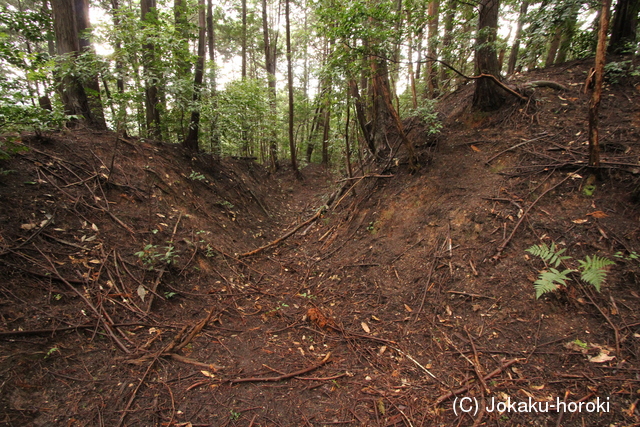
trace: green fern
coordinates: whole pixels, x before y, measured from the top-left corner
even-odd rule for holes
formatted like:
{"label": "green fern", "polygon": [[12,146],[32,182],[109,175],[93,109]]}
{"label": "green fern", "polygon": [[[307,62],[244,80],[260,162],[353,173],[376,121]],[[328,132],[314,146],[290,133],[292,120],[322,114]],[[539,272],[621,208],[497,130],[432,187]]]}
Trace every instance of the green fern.
{"label": "green fern", "polygon": [[586,256],[585,260],[579,260],[581,275],[581,279],[587,283],[593,285],[599,293],[602,284],[605,280],[608,271],[607,267],[615,264],[615,262],[606,258],[595,255],[592,257]]}
{"label": "green fern", "polygon": [[536,291],[536,300],[545,293],[554,291],[558,289],[560,285],[567,286],[566,281],[571,280],[568,276],[573,270],[568,269],[561,272],[554,268],[551,268],[547,271],[542,271],[539,276],[538,280],[534,282],[534,287]]}
{"label": "green fern", "polygon": [[553,241],[550,247],[543,243],[539,245],[535,245],[525,250],[528,252],[535,256],[539,257],[546,263],[555,267],[558,267],[563,260],[572,258],[568,256],[561,256],[567,249],[558,249]]}

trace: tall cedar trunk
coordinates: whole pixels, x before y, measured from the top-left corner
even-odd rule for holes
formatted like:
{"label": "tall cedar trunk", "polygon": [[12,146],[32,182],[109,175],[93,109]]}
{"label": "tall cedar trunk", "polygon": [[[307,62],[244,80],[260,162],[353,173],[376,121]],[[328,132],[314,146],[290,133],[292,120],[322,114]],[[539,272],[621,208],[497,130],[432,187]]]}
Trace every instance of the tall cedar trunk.
{"label": "tall cedar trunk", "polygon": [[[74,0],[51,0],[54,29],[56,40],[57,54],[65,56],[63,60],[73,62],[75,57],[80,50],[80,39],[78,35],[77,18],[77,13],[75,9]],[[60,78],[58,85],[58,89],[64,106],[65,113],[69,115],[74,115],[83,117],[86,124],[91,127],[100,127],[92,113],[86,92],[79,78],[73,73],[68,73]]]}
{"label": "tall cedar trunk", "polygon": [[545,62],[545,67],[548,67],[554,64],[556,56],[557,51],[562,37],[562,28],[563,27],[559,26],[555,28],[553,36],[551,39],[550,43]]}
{"label": "tall cedar trunk", "polygon": [[362,135],[367,147],[372,154],[376,155],[376,148],[373,140],[373,136],[371,130],[371,123],[367,121],[366,114],[366,108],[365,103],[362,99],[359,92],[358,86],[355,80],[351,80],[349,81],[351,95],[354,99],[354,103],[356,111],[356,116]]}
{"label": "tall cedar trunk", "polygon": [[[457,5],[457,0],[450,0],[447,4],[446,11],[443,24],[444,30],[441,53],[443,60],[446,64],[452,65],[453,59],[452,45],[453,39],[454,21]],[[444,85],[451,87],[451,82],[448,80],[453,78],[453,73],[449,68],[442,66],[440,75],[440,84],[444,91]]]}
{"label": "tall cedar trunk", "polygon": [[[267,74],[270,99],[270,107],[273,118],[277,117],[276,92],[276,58],[278,33],[276,30],[273,41],[270,36],[268,19],[267,0],[262,0],[262,11],[263,31],[265,55],[265,65]],[[277,147],[277,130],[274,126],[269,137],[269,154],[271,166],[274,170],[278,168]]]}
{"label": "tall cedar trunk", "polygon": [[432,60],[437,58],[438,31],[439,17],[439,0],[433,0],[429,3],[428,12],[428,28],[427,51],[428,60],[425,75],[427,82],[427,93],[429,98],[434,98],[438,96],[438,92],[437,63]]}
{"label": "tall cedar trunk", "polygon": [[520,9],[516,32],[508,61],[507,74],[511,75],[515,72],[520,46],[520,42],[527,12],[529,4],[529,0],[523,0]]}
{"label": "tall cedar trunk", "polygon": [[[409,35],[408,58],[408,71],[407,69],[408,77],[408,83],[411,93],[412,106],[414,109],[418,107],[417,99],[417,95],[415,77],[413,59],[414,40],[413,39],[413,31],[409,31]],[[407,22],[412,22],[411,13],[410,9],[407,12]],[[347,98],[349,101],[349,96]]]}
{"label": "tall cedar trunk", "polygon": [[[85,78],[84,85],[95,128],[103,130],[107,128],[100,94],[99,79],[97,74],[93,74]],[[91,29],[89,17],[89,4],[88,0],[75,0],[75,9],[80,51],[91,52],[92,48],[89,34]]]}
{"label": "tall cedar trunk", "polygon": [[[241,74],[242,80],[245,80],[247,76],[247,0],[242,0],[242,25],[241,48],[242,66],[241,70]],[[266,7],[265,3],[263,1],[263,7]]]}
{"label": "tall cedar trunk", "polygon": [[415,80],[420,81],[422,65],[422,47],[424,35],[424,27],[422,27],[418,30],[417,39],[417,44],[416,48],[417,52],[417,57],[416,62],[417,62],[415,74]]}
{"label": "tall cedar trunk", "polygon": [[[499,0],[481,0],[479,13],[478,30],[476,41],[476,53],[475,58],[477,74],[490,74],[500,79],[500,65],[498,59],[495,45],[498,19],[499,5]],[[481,78],[476,80],[476,86],[473,98],[473,106],[482,111],[491,111],[496,110],[503,106],[505,101],[505,92],[489,78]]]}
{"label": "tall cedar trunk", "polygon": [[349,137],[350,113],[350,91],[351,90],[347,89],[346,104],[346,111],[345,134],[345,158],[348,176],[349,178],[353,177],[353,173],[351,165],[351,150]]}
{"label": "tall cedar trunk", "polygon": [[174,50],[175,61],[177,68],[177,77],[186,79],[190,73],[191,69],[191,64],[189,60],[190,51],[189,44],[189,36],[190,38],[188,11],[187,0],[174,0],[174,23],[176,40]]}
{"label": "tall cedar trunk", "polygon": [[407,137],[401,121],[397,112],[393,106],[388,77],[388,69],[386,61],[371,57],[372,77],[372,89],[374,117],[374,132],[373,137],[377,155],[379,156],[386,151],[390,151],[392,147],[389,146],[388,134],[391,127],[395,128],[405,147],[409,159],[410,167],[413,171],[417,166],[414,146]]}
{"label": "tall cedar trunk", "polygon": [[192,152],[197,152],[199,147],[198,141],[199,137],[200,109],[199,101],[202,88],[204,72],[206,33],[205,5],[204,0],[198,0],[198,26],[199,30],[198,35],[198,49],[197,53],[198,57],[194,74],[193,101],[193,110],[191,113],[191,117],[188,134],[183,142],[183,146],[188,150]]}
{"label": "tall cedar trunk", "polygon": [[218,126],[217,105],[217,85],[215,57],[215,28],[214,24],[212,0],[207,0],[207,40],[209,59],[211,63],[210,67],[209,76],[210,96],[213,109],[213,114],[210,120],[210,136],[211,152],[216,155],[220,155],[221,153],[220,138]]}
{"label": "tall cedar trunk", "polygon": [[[159,107],[160,103],[158,85],[158,81],[157,58],[154,44],[150,42],[143,45],[143,69],[145,84],[145,101],[146,125],[148,136],[155,139],[161,139],[160,116],[160,111]],[[140,0],[141,14],[141,19],[146,26],[154,26],[153,22],[157,19],[154,15],[156,14],[156,4],[155,0]]]}
{"label": "tall cedar trunk", "polygon": [[286,39],[287,72],[288,76],[288,90],[289,112],[289,126],[288,131],[291,160],[291,164],[293,171],[297,172],[296,145],[294,135],[294,103],[293,80],[292,57],[290,26],[290,0],[285,0]]}
{"label": "tall cedar trunk", "polygon": [[600,26],[598,34],[598,41],[595,64],[595,85],[589,105],[589,112],[588,116],[589,122],[589,166],[597,169],[600,165],[599,130],[598,128],[599,122],[598,112],[601,99],[601,95],[604,78],[604,69],[606,58],[607,33],[609,22],[611,0],[602,0],[602,8]]}
{"label": "tall cedar trunk", "polygon": [[[114,47],[116,83],[117,90],[121,97],[125,94],[124,70],[121,54],[122,48],[121,42],[118,38],[115,42]],[[126,127],[127,119],[127,110],[126,105],[123,104],[118,106],[119,110],[118,115],[116,118],[117,121],[116,126],[122,130],[124,136],[126,137],[128,132]],[[118,0],[111,0],[112,11],[112,17],[114,26],[117,30],[120,25],[120,13]]]}
{"label": "tall cedar trunk", "polygon": [[184,141],[187,134],[189,132],[188,123],[185,123],[185,114],[188,114],[188,109],[187,102],[189,97],[192,96],[192,92],[187,83],[191,79],[190,75],[191,71],[189,39],[190,35],[189,26],[189,20],[187,15],[188,9],[186,0],[174,0],[174,27],[175,41],[173,44],[173,55],[176,68],[176,78],[180,83],[176,85],[177,95],[177,101],[174,110],[178,112],[180,118],[178,132],[178,140]]}
{"label": "tall cedar trunk", "polygon": [[580,5],[576,4],[576,5],[571,6],[567,12],[567,16],[562,26],[562,36],[554,64],[560,64],[566,62],[569,51],[574,37]]}
{"label": "tall cedar trunk", "polygon": [[[394,29],[396,34],[399,34],[403,26],[404,16],[402,12],[403,4],[403,0],[395,0],[395,10],[396,14],[395,29]],[[402,42],[399,37],[394,44],[392,55],[392,63],[396,64],[400,63],[401,58]],[[400,67],[395,66],[391,69],[389,78],[391,82],[392,94],[396,95],[395,94],[395,86],[399,79],[400,71]]]}
{"label": "tall cedar trunk", "polygon": [[329,161],[329,151],[328,151],[330,132],[330,104],[328,99],[327,99],[325,107],[323,130],[322,147],[322,158],[321,163],[324,167],[328,167]]}
{"label": "tall cedar trunk", "polygon": [[634,51],[636,47],[638,16],[640,9],[640,0],[618,0],[615,6],[608,51],[611,53],[629,53]]}

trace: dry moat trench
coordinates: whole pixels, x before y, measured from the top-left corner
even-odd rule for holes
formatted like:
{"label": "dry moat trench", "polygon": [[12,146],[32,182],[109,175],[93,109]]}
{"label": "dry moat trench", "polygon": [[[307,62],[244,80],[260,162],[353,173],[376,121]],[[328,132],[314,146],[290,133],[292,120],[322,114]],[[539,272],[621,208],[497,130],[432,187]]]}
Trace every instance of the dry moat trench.
{"label": "dry moat trench", "polygon": [[[187,156],[173,146],[81,131],[52,134],[50,139],[22,138],[30,150],[14,156],[3,168],[14,170],[0,182],[0,421],[3,425],[206,426],[403,426],[498,425],[625,426],[638,424],[639,264],[630,255],[639,251],[640,209],[631,198],[638,183],[640,92],[634,86],[606,86],[601,119],[606,170],[593,185],[583,169],[587,97],[581,87],[586,65],[579,62],[538,72],[527,79],[554,79],[570,87],[567,92],[539,89],[535,109],[524,106],[486,117],[468,113],[460,103],[469,87],[442,103],[445,126],[436,147],[416,128],[412,136],[430,160],[414,175],[403,164],[375,175],[393,175],[346,181],[350,190],[316,220],[280,243],[249,257],[241,255],[269,243],[311,218],[343,181],[314,166],[307,167],[298,181],[285,171],[275,175],[250,162]],[[542,242],[566,249],[563,268],[577,268],[579,259],[596,255],[614,260],[600,294],[572,274],[567,287],[536,300],[533,284],[545,264],[524,249]],[[490,412],[493,401],[557,403],[608,402],[590,412],[558,409]],[[475,398],[483,410],[463,414],[453,409],[457,398]]]}

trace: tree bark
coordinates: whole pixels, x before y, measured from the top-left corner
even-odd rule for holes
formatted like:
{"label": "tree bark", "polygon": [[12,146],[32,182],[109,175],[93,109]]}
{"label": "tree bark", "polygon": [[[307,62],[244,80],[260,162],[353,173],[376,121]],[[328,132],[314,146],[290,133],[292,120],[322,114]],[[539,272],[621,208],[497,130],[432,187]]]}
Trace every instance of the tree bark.
{"label": "tree bark", "polygon": [[207,0],[207,40],[209,59],[211,63],[210,67],[209,76],[210,95],[213,108],[213,113],[210,119],[210,136],[211,152],[216,155],[221,155],[220,137],[218,128],[217,97],[217,74],[215,60],[215,42],[216,42],[212,0]]}
{"label": "tree bark", "polygon": [[[242,64],[241,73],[241,77],[244,81],[247,76],[247,0],[242,0],[242,26],[241,49]],[[263,2],[263,7],[266,8],[265,2]]]}
{"label": "tree bark", "polygon": [[[157,69],[157,57],[154,44],[150,42],[143,45],[143,69],[145,84],[145,104],[146,126],[148,136],[155,139],[161,139],[162,135],[160,125],[160,112],[159,108],[160,102],[158,86],[159,77],[159,73]],[[140,0],[141,15],[141,19],[146,27],[153,27],[156,20],[156,4],[155,0]]]}
{"label": "tree bark", "polygon": [[439,15],[439,0],[433,0],[429,3],[428,12],[428,27],[427,52],[428,60],[425,75],[427,86],[427,97],[432,99],[438,96],[437,63],[431,59],[437,58],[438,33]]}
{"label": "tree bark", "polygon": [[555,28],[553,36],[550,43],[545,62],[545,67],[548,67],[554,64],[556,56],[557,51],[562,37],[562,28],[563,27],[559,26]]}
{"label": "tree bark", "polygon": [[520,47],[520,41],[525,20],[529,4],[529,0],[523,0],[520,9],[518,21],[515,35],[508,62],[507,74],[512,75],[515,71]]}
{"label": "tree bark", "polygon": [[598,36],[598,43],[596,52],[595,69],[595,85],[589,105],[589,166],[597,169],[600,165],[599,130],[598,128],[599,122],[598,112],[601,99],[601,95],[604,78],[604,69],[606,58],[607,33],[609,22],[611,0],[603,0],[600,25]]}
{"label": "tree bark", "polygon": [[618,0],[615,6],[608,51],[615,54],[628,53],[633,52],[636,47],[637,28],[638,20],[638,14],[640,10],[640,0]]}
{"label": "tree bark", "polygon": [[[500,4],[499,0],[481,0],[478,27],[478,34],[476,40],[476,70],[477,74],[491,74],[500,80],[500,66],[497,55],[495,43],[496,38],[499,8]],[[503,90],[490,79],[486,78],[481,78],[476,80],[476,86],[473,99],[473,106],[482,111],[491,111],[496,110],[503,106],[505,101],[505,95]]]}
{"label": "tree bark", "polygon": [[[270,36],[270,32],[268,19],[267,0],[262,0],[262,10],[263,32],[265,56],[265,66],[267,74],[270,97],[270,106],[272,115],[274,119],[277,115],[276,94],[276,85],[277,45],[278,33],[276,30],[273,39]],[[277,143],[277,130],[274,125],[268,140],[271,167],[275,170],[278,168]]]}
{"label": "tree bark", "polygon": [[289,109],[288,120],[289,118],[288,129],[289,143],[291,159],[291,165],[294,172],[298,172],[296,153],[296,144],[294,136],[294,99],[293,80],[292,57],[290,26],[290,0],[285,0],[286,39],[287,72],[288,78],[288,93]]}
{"label": "tree bark", "polygon": [[199,147],[200,104],[199,103],[203,80],[205,56],[206,32],[205,5],[204,0],[198,0],[198,26],[199,30],[198,35],[198,57],[194,74],[193,99],[193,110],[191,113],[191,117],[188,134],[183,143],[183,147],[192,152],[197,152]]}
{"label": "tree bark", "polygon": [[[443,24],[444,28],[444,32],[441,52],[444,62],[451,65],[453,62],[453,54],[451,51],[451,47],[453,40],[454,21],[457,5],[457,0],[450,0],[447,4],[446,12],[444,16],[444,20]],[[451,82],[448,82],[449,78],[453,77],[452,71],[446,67],[441,67],[440,81],[441,86],[447,85],[451,88]]]}
{"label": "tree bark", "polygon": [[[79,36],[78,21],[86,18],[83,4],[78,5],[74,0],[51,0],[57,54],[63,56],[62,61],[68,61],[69,67],[73,68],[75,59],[81,49],[81,41]],[[58,87],[66,114],[82,117],[85,124],[90,127],[100,129],[106,128],[103,116],[102,120],[93,113],[87,94],[80,78],[73,72],[69,72],[61,77]],[[86,28],[85,21],[80,23]],[[82,46],[87,42],[83,39]]]}

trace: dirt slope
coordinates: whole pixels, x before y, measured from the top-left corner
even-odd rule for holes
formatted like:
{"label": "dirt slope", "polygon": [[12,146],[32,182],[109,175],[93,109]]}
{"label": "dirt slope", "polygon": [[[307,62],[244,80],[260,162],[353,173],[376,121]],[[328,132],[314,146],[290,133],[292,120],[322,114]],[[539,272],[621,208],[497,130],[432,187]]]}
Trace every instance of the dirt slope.
{"label": "dirt slope", "polygon": [[[640,91],[630,83],[607,87],[602,107],[605,173],[592,185],[584,168],[587,96],[582,88],[588,63],[577,62],[521,76],[520,80],[556,80],[570,90],[536,89],[535,104],[519,105],[494,115],[477,115],[467,110],[471,87],[464,87],[441,105],[446,126],[434,151],[424,138],[423,169],[411,176],[402,164],[359,180],[322,217],[281,243],[247,258],[238,255],[264,245],[314,215],[340,184],[315,166],[306,169],[300,182],[285,173],[273,176],[252,163],[187,157],[173,146],[116,140],[112,134],[97,135],[80,132],[53,135],[51,141],[24,140],[33,150],[16,156],[4,168],[16,171],[1,178],[0,305],[0,422],[9,425],[379,426],[490,425],[632,425],[639,422],[636,412],[640,313],[639,263],[628,256],[639,251],[640,209],[631,199],[640,171]],[[573,274],[567,288],[536,300],[533,285],[545,263],[524,250],[541,242],[558,244],[572,258],[559,268],[577,268],[577,260],[596,255],[614,260],[599,294]],[[456,416],[453,405],[455,396],[491,401],[584,402],[608,399],[609,412],[479,413]]]}

